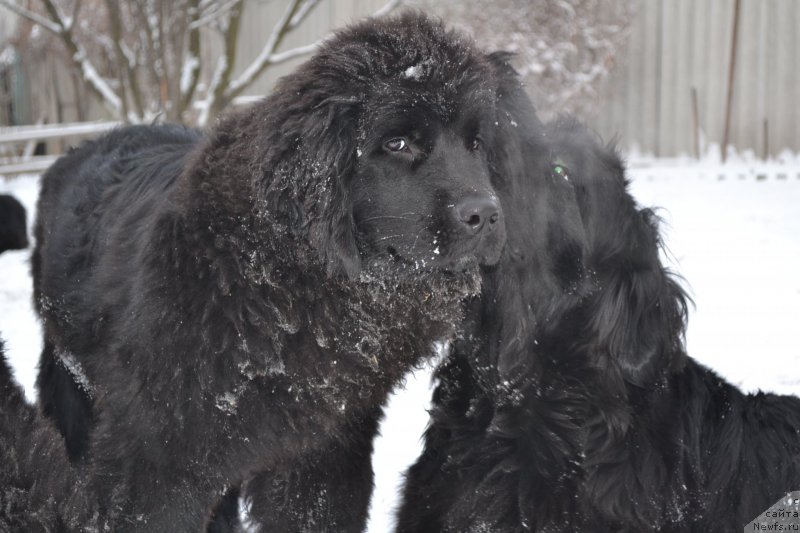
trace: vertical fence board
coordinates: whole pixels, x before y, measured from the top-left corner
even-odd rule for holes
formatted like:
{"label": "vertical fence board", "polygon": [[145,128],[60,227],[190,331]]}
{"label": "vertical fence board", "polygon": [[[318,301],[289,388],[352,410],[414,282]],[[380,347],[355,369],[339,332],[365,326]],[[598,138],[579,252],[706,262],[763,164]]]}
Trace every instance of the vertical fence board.
{"label": "vertical fence board", "polygon": [[[637,146],[656,155],[671,156],[693,153],[693,130],[691,106],[691,87],[697,87],[700,128],[706,141],[718,144],[722,141],[732,29],[734,0],[641,0],[632,26],[629,45],[621,55],[609,84],[610,89],[601,93],[614,105],[604,105],[602,98],[596,118],[589,121],[603,136],[619,135],[622,146]],[[796,0],[742,0],[731,122],[730,144],[739,150],[752,150],[761,157],[764,145],[764,120],[768,120],[769,152],[774,156],[784,149],[800,150],[800,33],[800,3]]]}

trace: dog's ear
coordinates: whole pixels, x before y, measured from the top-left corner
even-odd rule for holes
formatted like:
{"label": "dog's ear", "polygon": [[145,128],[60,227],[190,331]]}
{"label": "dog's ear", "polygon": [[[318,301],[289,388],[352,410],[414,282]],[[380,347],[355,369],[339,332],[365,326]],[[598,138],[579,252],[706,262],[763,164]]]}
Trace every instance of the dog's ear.
{"label": "dog's ear", "polygon": [[614,243],[606,242],[607,257],[595,257],[598,291],[592,300],[593,309],[590,313],[590,327],[601,354],[608,355],[610,363],[618,365],[626,382],[639,386],[644,386],[653,382],[662,370],[680,365],[683,360],[683,342],[687,311],[687,296],[659,259],[660,241],[655,214],[649,210],[637,210],[629,198],[628,207],[618,214],[617,222],[621,224],[614,236]]}
{"label": "dog's ear", "polygon": [[603,146],[596,137],[574,119],[563,117],[548,126],[548,135],[559,156],[566,160],[567,176],[574,189],[585,239],[584,272],[592,294],[580,305],[584,330],[580,334],[580,341],[596,358],[596,362],[616,365],[627,383],[642,386],[648,384],[665,368],[679,366],[684,360],[683,344],[688,298],[668,270],[663,266],[659,255],[662,248],[657,217],[652,210],[639,208],[629,192],[624,163],[613,146]]}
{"label": "dog's ear", "polygon": [[362,98],[337,95],[348,85],[333,74],[306,64],[307,75],[286,79],[286,85],[278,89],[275,118],[263,125],[267,138],[271,141],[267,147],[269,154],[265,161],[270,165],[262,170],[279,176],[271,182],[267,193],[269,206],[299,238],[306,238],[331,276],[343,274],[352,279],[359,275],[361,263],[356,241],[350,190],[356,163],[358,121]]}
{"label": "dog's ear", "polygon": [[310,168],[309,172],[323,172],[328,174],[318,191],[309,191],[305,202],[314,204],[304,206],[315,213],[309,228],[311,245],[317,250],[325,264],[329,275],[333,276],[344,274],[350,279],[358,278],[361,268],[360,254],[356,242],[351,193],[351,188],[357,161],[357,140],[360,100],[356,98],[329,97],[318,104],[310,115],[306,127],[306,145],[311,152],[310,156],[317,168]]}
{"label": "dog's ear", "polygon": [[270,102],[271,115],[258,125],[266,140],[263,172],[274,176],[268,183],[268,204],[282,214],[290,230],[302,239],[307,239],[331,276],[345,275],[352,280],[360,274],[361,260],[357,245],[350,190],[357,162],[357,143],[361,111],[364,106],[367,79],[359,78],[359,68],[341,49],[324,46],[319,52],[292,75],[280,81]]}

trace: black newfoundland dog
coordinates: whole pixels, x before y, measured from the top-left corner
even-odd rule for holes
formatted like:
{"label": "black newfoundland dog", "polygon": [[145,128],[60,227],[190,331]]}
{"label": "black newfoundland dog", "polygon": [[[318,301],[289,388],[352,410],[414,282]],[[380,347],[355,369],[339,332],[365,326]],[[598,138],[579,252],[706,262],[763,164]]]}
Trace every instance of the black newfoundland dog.
{"label": "black newfoundland dog", "polygon": [[342,31],[258,105],[224,119],[208,136],[175,126],[129,127],[85,144],[59,160],[43,177],[33,261],[35,297],[46,331],[38,384],[42,406],[65,437],[71,458],[83,464],[101,504],[97,526],[140,531],[201,531],[215,502],[262,470],[269,474],[245,485],[255,520],[275,530],[359,531],[364,525],[372,482],[370,455],[383,400],[405,372],[428,354],[434,341],[453,337],[467,297],[480,290],[479,266],[497,262],[505,241],[505,222],[492,184],[504,144],[496,105],[505,70],[501,58],[479,53],[468,40],[413,12],[387,20],[370,20]]}
{"label": "black newfoundland dog", "polygon": [[9,195],[0,195],[0,253],[9,250],[23,249],[28,247],[27,229],[26,220],[26,211],[22,204],[15,198]]}
{"label": "black newfoundland dog", "polygon": [[423,455],[409,471],[398,521],[398,532],[512,532],[523,531],[736,532],[787,493],[800,487],[800,398],[768,394],[746,395],[684,354],[683,339],[687,307],[685,294],[659,260],[660,239],[654,212],[638,208],[627,190],[623,164],[613,151],[600,146],[585,129],[567,118],[546,128],[552,164],[550,170],[516,174],[510,189],[498,188],[509,228],[508,243],[500,263],[484,277],[481,300],[472,312],[474,335],[457,342],[447,363],[440,370]]}

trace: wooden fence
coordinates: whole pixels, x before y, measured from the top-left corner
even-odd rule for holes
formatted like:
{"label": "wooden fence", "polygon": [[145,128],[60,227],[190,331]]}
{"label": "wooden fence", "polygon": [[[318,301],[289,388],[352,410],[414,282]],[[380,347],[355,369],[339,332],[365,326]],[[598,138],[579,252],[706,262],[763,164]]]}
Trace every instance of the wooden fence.
{"label": "wooden fence", "polygon": [[[592,125],[607,139],[617,135],[623,147],[637,146],[658,156],[693,155],[699,150],[703,153],[711,142],[721,145],[723,141],[736,0],[639,0],[628,47],[619,61]],[[741,151],[750,150],[759,156],[777,156],[783,149],[800,150],[800,0],[740,0],[739,28],[737,33],[732,94],[729,145]]]}
{"label": "wooden fence", "polygon": [[[51,139],[76,138],[94,135],[113,128],[119,126],[121,122],[109,121],[97,121],[93,122],[9,127],[0,127],[0,153],[12,154],[21,153],[21,155],[0,156],[0,176],[5,175],[40,172],[46,169],[56,160],[57,156],[41,156],[33,155],[36,143]],[[17,149],[21,145],[25,146],[21,150]]]}
{"label": "wooden fence", "polygon": [[[617,137],[623,148],[636,147],[660,157],[702,153],[711,145],[723,142],[733,30],[734,10],[737,0],[637,0],[637,13],[632,25],[629,45],[619,58],[611,79],[599,103],[596,115],[586,119],[605,138]],[[800,0],[739,0],[741,4],[733,81],[729,144],[737,150],[776,157],[783,149],[800,150]],[[312,42],[329,31],[379,8],[386,0],[333,0],[319,5],[304,24],[287,38],[286,47]],[[283,9],[283,1],[255,1],[247,0],[240,35],[241,49],[239,69],[257,54],[263,42],[265,30]],[[65,83],[60,83],[58,95],[65,114],[60,118],[44,105],[32,118],[46,117],[50,122],[102,118],[102,108],[95,106],[81,117],[71,111],[82,98]],[[250,94],[268,94],[278,77],[293,69],[303,58],[272,68],[251,87]],[[203,52],[209,58],[215,57],[215,46],[208,46]],[[34,83],[31,88],[48,87],[54,84]]]}

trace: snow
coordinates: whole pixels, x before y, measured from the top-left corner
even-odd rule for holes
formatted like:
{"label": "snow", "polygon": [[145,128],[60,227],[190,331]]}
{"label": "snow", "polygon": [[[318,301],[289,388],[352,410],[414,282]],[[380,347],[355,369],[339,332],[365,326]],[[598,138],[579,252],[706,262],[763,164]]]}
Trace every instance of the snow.
{"label": "snow", "polygon": [[419,80],[423,73],[423,69],[421,65],[415,65],[407,68],[403,73],[403,77],[412,79]]}
{"label": "snow", "polygon": [[80,363],[72,353],[56,348],[55,355],[57,360],[71,375],[74,381],[90,398],[94,397],[95,391],[93,386]]}
{"label": "snow", "polygon": [[[291,25],[299,24],[303,17],[308,13],[308,9],[302,9],[297,13],[298,17],[292,18],[292,13],[295,7],[294,3],[290,2],[281,17],[274,25],[270,34],[266,40],[264,46],[257,56],[242,72],[237,78],[230,83],[230,90],[234,95],[242,88],[250,84],[263,70],[272,60],[276,50],[282,39],[284,34]],[[314,6],[308,6],[309,9]]]}
{"label": "snow", "polygon": [[405,79],[411,79],[416,81],[420,81],[429,75],[434,66],[431,58],[426,58],[414,65],[408,67],[401,73],[401,77]]}
{"label": "snow", "polygon": [[12,45],[7,45],[0,50],[0,68],[4,69],[10,67],[15,63],[17,56],[16,50]]}
{"label": "snow", "polygon": [[212,106],[212,99],[216,98],[215,93],[228,66],[227,57],[225,54],[220,54],[210,82],[207,100],[201,109],[201,113],[198,122],[201,125],[205,125],[209,117],[209,113]]}
{"label": "snow", "polygon": [[103,77],[99,74],[83,49],[78,46],[78,50],[73,59],[80,67],[84,79],[101,94],[106,104],[110,106],[112,110],[118,112],[121,108],[121,101],[119,97],[111,88]]}
{"label": "snow", "polygon": [[747,391],[762,389],[787,394],[800,394],[800,275],[800,166],[736,163],[723,167],[704,167],[678,166],[635,170],[632,191],[641,204],[664,207],[657,212],[664,220],[663,230],[669,253],[667,259],[675,272],[683,276],[695,304],[690,316],[687,340],[689,353]]}
{"label": "snow", "polygon": [[[682,277],[697,306],[691,310],[687,338],[689,353],[747,391],[761,390],[800,395],[800,218],[800,157],[786,152],[777,161],[758,162],[749,157],[735,157],[725,166],[712,156],[698,162],[687,159],[661,160],[637,156],[629,161],[632,191],[641,205],[659,207],[667,249],[665,260]],[[402,473],[415,459],[421,448],[421,436],[427,421],[426,411],[431,391],[431,368],[410,373],[404,386],[389,401],[373,457],[376,480],[368,532],[379,533],[391,532],[392,514],[398,502],[396,491],[402,482]],[[10,251],[0,254],[0,331],[6,340],[9,358],[29,400],[34,398],[35,367],[41,347],[40,328],[32,308],[28,251]],[[36,176],[23,176],[7,181],[0,178],[0,193],[12,193],[27,207],[31,225],[38,188]]]}
{"label": "snow", "polygon": [[181,94],[184,95],[189,91],[194,74],[200,67],[200,61],[198,57],[190,54],[185,57],[179,85]]}
{"label": "snow", "polygon": [[[0,256],[0,336],[5,340],[6,352],[17,379],[23,385],[27,399],[33,401],[35,397],[34,385],[36,374],[36,365],[42,345],[41,338],[41,329],[33,308],[30,272],[29,250],[4,251]],[[13,194],[25,207],[28,213],[29,236],[32,236],[33,215],[38,195],[39,184],[37,176],[22,176],[17,178],[6,180],[0,177],[0,194]]]}

